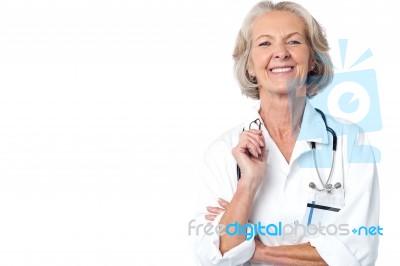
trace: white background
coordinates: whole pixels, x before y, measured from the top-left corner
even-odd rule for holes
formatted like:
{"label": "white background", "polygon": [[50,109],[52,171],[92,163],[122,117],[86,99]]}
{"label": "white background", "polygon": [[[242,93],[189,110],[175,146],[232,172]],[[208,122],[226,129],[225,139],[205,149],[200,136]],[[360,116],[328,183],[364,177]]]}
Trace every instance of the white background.
{"label": "white background", "polygon": [[[0,1],[0,265],[193,265],[187,224],[192,217],[196,186],[197,164],[204,149],[216,137],[240,121],[251,102],[242,96],[233,78],[231,54],[238,29],[246,13],[256,1],[126,1],[120,0],[4,1]],[[397,168],[399,94],[398,69],[398,8],[395,1],[299,1],[325,26],[332,49],[332,57],[338,60],[338,39],[349,38],[348,63],[354,62],[368,47],[375,54],[356,69],[376,69],[384,130],[371,135],[372,143],[382,151],[382,161],[379,165],[382,200],[380,225],[384,228],[377,266],[397,260],[398,245],[399,197],[397,186],[398,173]]]}

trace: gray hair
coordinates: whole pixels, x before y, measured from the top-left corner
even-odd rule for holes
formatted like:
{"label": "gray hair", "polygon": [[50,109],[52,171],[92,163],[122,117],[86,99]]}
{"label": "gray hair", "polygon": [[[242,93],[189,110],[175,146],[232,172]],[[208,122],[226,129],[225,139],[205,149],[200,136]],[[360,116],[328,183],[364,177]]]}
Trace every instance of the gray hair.
{"label": "gray hair", "polygon": [[258,85],[255,77],[249,75],[248,68],[252,43],[251,39],[253,23],[259,16],[272,11],[288,11],[298,16],[305,22],[306,28],[306,39],[311,50],[311,54],[314,58],[315,64],[314,68],[308,74],[306,82],[306,95],[310,98],[316,95],[331,83],[333,78],[333,66],[328,52],[329,48],[324,29],[304,7],[296,3],[287,1],[274,4],[270,1],[261,1],[252,8],[245,18],[238,34],[233,55],[234,63],[234,72],[235,76],[238,81],[243,94],[254,99],[259,99]]}

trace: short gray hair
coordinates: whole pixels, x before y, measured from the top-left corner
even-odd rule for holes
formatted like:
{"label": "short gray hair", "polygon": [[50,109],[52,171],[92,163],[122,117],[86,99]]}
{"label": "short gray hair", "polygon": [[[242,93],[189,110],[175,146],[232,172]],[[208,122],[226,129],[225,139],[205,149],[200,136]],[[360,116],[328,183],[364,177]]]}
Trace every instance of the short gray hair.
{"label": "short gray hair", "polygon": [[311,98],[320,92],[332,82],[334,72],[332,63],[328,52],[329,48],[328,42],[323,28],[307,10],[297,3],[285,1],[274,4],[270,1],[261,1],[252,8],[245,18],[238,34],[233,55],[234,61],[234,72],[235,76],[238,81],[243,94],[254,99],[259,99],[258,85],[255,77],[250,76],[248,72],[248,67],[252,43],[251,39],[253,23],[259,16],[272,11],[288,11],[298,16],[305,22],[306,28],[306,39],[311,50],[311,54],[314,58],[315,64],[314,68],[308,74],[306,82],[306,95]]}

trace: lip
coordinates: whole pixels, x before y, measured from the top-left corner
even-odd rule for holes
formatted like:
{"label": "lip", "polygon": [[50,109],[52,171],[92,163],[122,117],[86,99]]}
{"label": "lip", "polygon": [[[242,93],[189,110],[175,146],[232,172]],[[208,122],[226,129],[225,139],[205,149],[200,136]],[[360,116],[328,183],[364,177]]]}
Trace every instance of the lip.
{"label": "lip", "polygon": [[286,73],[292,71],[294,68],[294,66],[288,65],[285,65],[281,66],[277,66],[269,68],[269,71],[273,73]]}

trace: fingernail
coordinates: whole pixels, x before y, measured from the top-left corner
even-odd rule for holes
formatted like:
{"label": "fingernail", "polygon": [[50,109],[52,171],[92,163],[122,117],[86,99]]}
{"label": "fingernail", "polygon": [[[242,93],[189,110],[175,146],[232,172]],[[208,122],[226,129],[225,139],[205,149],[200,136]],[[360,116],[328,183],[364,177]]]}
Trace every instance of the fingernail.
{"label": "fingernail", "polygon": [[262,147],[264,147],[264,143],[261,139],[259,142]]}

